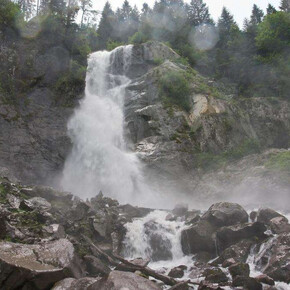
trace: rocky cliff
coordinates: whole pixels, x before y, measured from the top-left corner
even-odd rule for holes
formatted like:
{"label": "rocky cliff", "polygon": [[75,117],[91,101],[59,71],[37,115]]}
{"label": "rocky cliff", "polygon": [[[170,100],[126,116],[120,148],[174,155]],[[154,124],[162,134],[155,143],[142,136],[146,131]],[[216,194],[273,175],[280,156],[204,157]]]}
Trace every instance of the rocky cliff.
{"label": "rocky cliff", "polygon": [[[220,84],[202,76],[187,66],[173,50],[161,43],[151,42],[133,47],[128,74],[132,81],[128,87],[125,102],[125,116],[127,127],[127,136],[131,143],[131,148],[136,151],[149,169],[146,174],[154,183],[154,177],[178,188],[182,192],[198,194],[213,196],[226,186],[228,173],[237,186],[253,173],[246,166],[235,165],[236,161],[250,154],[258,154],[270,148],[288,149],[290,141],[290,105],[287,100],[267,98],[248,98],[237,96],[234,89]],[[61,45],[36,48],[32,41],[26,43],[4,44],[1,48],[1,60],[5,59],[11,76],[25,83],[12,95],[1,93],[0,132],[0,154],[1,166],[8,169],[19,179],[27,183],[50,183],[61,171],[66,157],[70,150],[71,146],[67,133],[66,124],[83,92],[84,81],[74,82],[74,86],[68,85],[62,78],[66,75],[70,65],[69,58],[65,48]],[[177,105],[169,105],[164,102],[164,96],[160,88],[160,79],[171,71],[190,75],[190,110],[186,111]],[[121,55],[112,60],[112,73],[118,74],[123,66]],[[213,169],[223,176],[224,183],[220,181],[217,174],[203,173]],[[256,164],[250,163],[248,167],[263,167],[268,162]],[[271,156],[282,152],[273,150]],[[216,183],[208,184],[208,177]],[[268,166],[265,170],[271,171]]]}

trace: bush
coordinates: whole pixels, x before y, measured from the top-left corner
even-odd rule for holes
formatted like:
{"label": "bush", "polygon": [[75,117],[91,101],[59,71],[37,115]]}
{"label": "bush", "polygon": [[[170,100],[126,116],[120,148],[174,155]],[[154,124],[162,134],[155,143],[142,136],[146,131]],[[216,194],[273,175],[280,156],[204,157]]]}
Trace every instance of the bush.
{"label": "bush", "polygon": [[114,41],[110,39],[106,44],[106,49],[109,51],[111,51],[120,46],[124,45],[124,43],[116,41]]}
{"label": "bush", "polygon": [[265,166],[268,168],[273,169],[279,171],[283,171],[290,172],[290,151],[286,151],[288,152],[282,152],[271,156],[269,160],[266,162]]}
{"label": "bush", "polygon": [[18,5],[14,3],[9,0],[0,0],[0,28],[5,27],[14,27],[17,18],[21,13],[21,11]]}
{"label": "bush", "polygon": [[190,93],[191,95],[190,81],[188,77],[187,73],[180,71],[169,71],[160,78],[159,83],[160,92],[164,99],[165,105],[176,105],[188,112],[189,112],[191,108]]}
{"label": "bush", "polygon": [[141,32],[136,32],[133,36],[129,37],[129,43],[132,44],[141,44],[147,42],[149,40],[147,36]]}

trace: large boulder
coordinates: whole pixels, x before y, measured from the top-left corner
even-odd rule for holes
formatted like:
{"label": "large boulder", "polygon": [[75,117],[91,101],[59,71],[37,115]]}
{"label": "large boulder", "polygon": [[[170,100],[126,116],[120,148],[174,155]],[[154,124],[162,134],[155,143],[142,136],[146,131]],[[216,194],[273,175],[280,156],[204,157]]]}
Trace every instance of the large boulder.
{"label": "large boulder", "polygon": [[290,225],[287,218],[283,216],[279,216],[279,217],[272,218],[269,222],[270,229],[271,229],[274,234],[279,234],[283,233],[290,232]]}
{"label": "large boulder", "polygon": [[269,224],[270,220],[277,217],[284,217],[281,214],[271,209],[267,208],[260,208],[257,213],[257,217],[256,219],[257,221],[262,223]]}
{"label": "large boulder", "polygon": [[72,244],[67,239],[63,239],[52,242],[32,245],[19,244],[7,242],[0,242],[0,289],[25,289],[29,290],[38,289],[46,289],[53,286],[57,282],[68,277],[81,278],[84,274],[81,264],[75,252]]}
{"label": "large boulder", "polygon": [[248,215],[247,213],[239,204],[226,202],[221,202],[219,203],[213,204],[206,213],[202,216],[202,220],[208,221],[208,222],[217,227],[235,225],[239,223],[243,223],[248,222]]}
{"label": "large boulder", "polygon": [[135,274],[133,273],[117,271],[112,271],[107,278],[104,278],[100,280],[88,287],[88,290],[119,290],[123,289],[130,290],[161,290],[161,289],[158,285],[151,281]]}
{"label": "large boulder", "polygon": [[264,234],[267,229],[265,225],[259,222],[254,222],[256,223],[250,223],[235,225],[233,226],[223,227],[217,231],[216,235],[216,239],[219,252],[224,250],[230,246],[244,239],[255,239],[262,240],[268,237]]}
{"label": "large boulder", "polygon": [[214,236],[214,232],[215,228],[206,220],[201,220],[194,225],[182,231],[181,236],[181,243],[184,254],[195,254],[201,252],[206,252],[215,253],[216,251]]}

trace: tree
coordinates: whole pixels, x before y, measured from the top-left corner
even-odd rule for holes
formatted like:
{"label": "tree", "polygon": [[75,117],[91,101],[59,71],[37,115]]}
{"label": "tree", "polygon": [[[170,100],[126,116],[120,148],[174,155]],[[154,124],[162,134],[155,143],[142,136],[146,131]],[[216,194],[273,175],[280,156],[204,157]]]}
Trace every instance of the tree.
{"label": "tree", "polygon": [[114,34],[116,19],[114,12],[111,7],[110,3],[107,1],[102,12],[101,20],[100,21],[97,32],[98,32],[100,43],[101,48],[105,48],[108,40],[111,39]]}
{"label": "tree", "polygon": [[278,7],[282,10],[280,11],[289,12],[290,12],[290,1],[288,0],[281,0],[280,6]]}
{"label": "tree", "polygon": [[188,6],[188,20],[190,25],[193,26],[197,26],[202,24],[206,24],[213,23],[213,20],[211,19],[207,5],[204,2],[203,4],[203,0],[191,0],[190,4]]}
{"label": "tree", "polygon": [[219,19],[218,20],[218,28],[220,32],[221,40],[224,36],[225,38],[229,33],[231,29],[232,25],[236,25],[236,23],[234,20],[234,18],[227,9],[228,8],[223,7],[222,13]]}
{"label": "tree", "polygon": [[255,25],[257,25],[262,22],[264,16],[264,12],[259,8],[258,7],[255,3],[253,6],[252,13],[250,20],[250,24]]}
{"label": "tree", "polygon": [[80,23],[81,29],[86,21],[87,25],[88,23],[89,25],[90,19],[96,20],[96,18],[97,14],[99,13],[91,8],[93,7],[92,0],[80,0],[80,8],[82,16],[81,17],[81,21]]}
{"label": "tree", "polygon": [[277,11],[274,6],[273,7],[270,3],[267,8],[267,15],[269,15],[277,12]]}

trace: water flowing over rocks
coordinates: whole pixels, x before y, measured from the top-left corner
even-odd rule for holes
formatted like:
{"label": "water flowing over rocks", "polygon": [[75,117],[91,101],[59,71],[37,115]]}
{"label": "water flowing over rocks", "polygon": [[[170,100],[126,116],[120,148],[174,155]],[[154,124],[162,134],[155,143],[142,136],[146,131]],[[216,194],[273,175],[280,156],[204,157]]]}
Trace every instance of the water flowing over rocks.
{"label": "water flowing over rocks", "polygon": [[[159,211],[127,205],[121,205],[115,200],[109,198],[100,193],[90,200],[84,201],[69,194],[46,187],[27,187],[20,184],[14,184],[3,177],[0,182],[1,195],[0,204],[1,223],[0,262],[0,289],[81,289],[119,289],[126,287],[130,289],[166,289],[165,284],[169,285],[174,289],[191,289],[193,283],[201,289],[222,289],[226,287],[243,287],[243,289],[262,289],[260,285],[282,285],[286,289],[281,282],[289,283],[289,233],[268,236],[264,232],[268,233],[271,228],[273,219],[283,219],[283,225],[287,225],[285,217],[277,216],[266,223],[260,222],[248,223],[243,208],[236,204],[220,203],[212,205],[202,216],[197,222],[191,216],[198,214],[198,210],[168,211]],[[101,234],[95,223],[103,215],[106,230]],[[225,215],[235,216],[230,222],[224,219]],[[153,275],[155,282],[146,278]],[[21,207],[23,203],[34,206]],[[171,213],[171,219],[166,218]]]}

